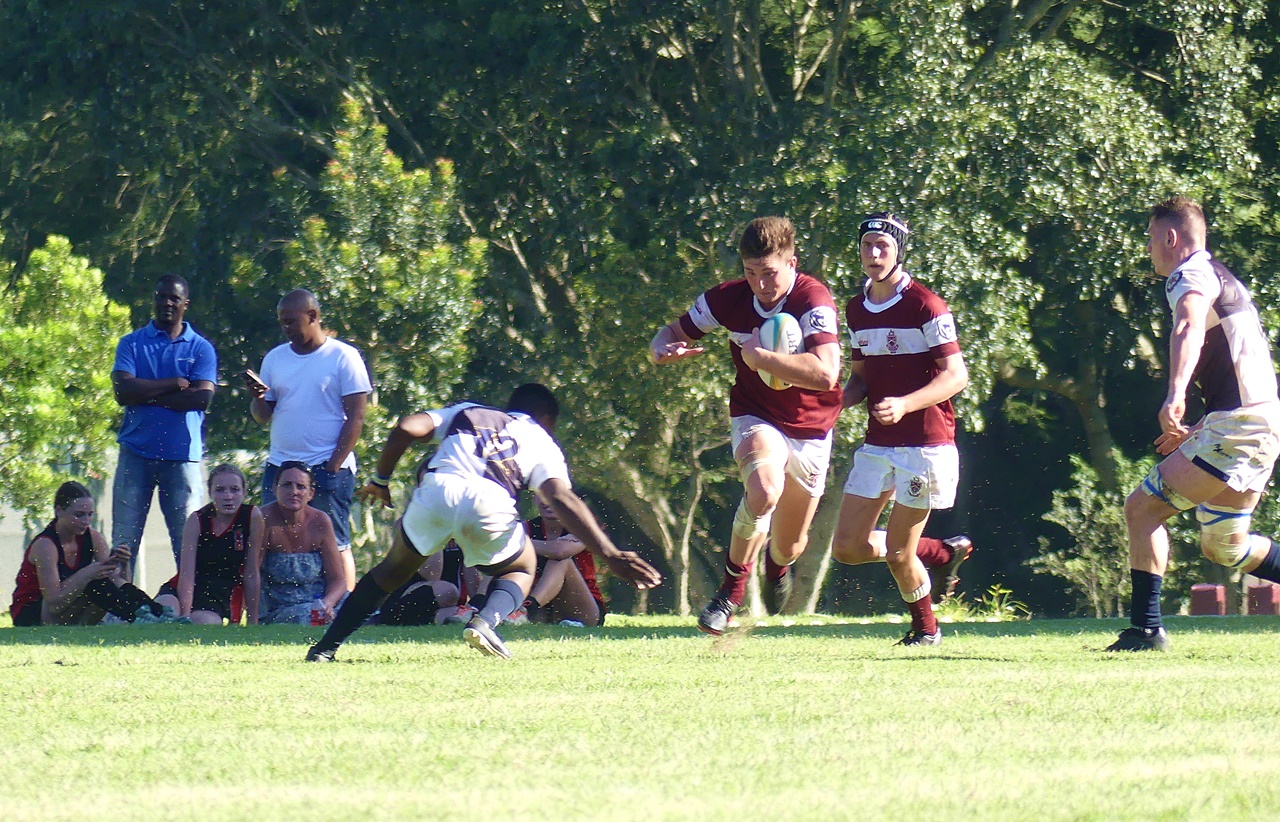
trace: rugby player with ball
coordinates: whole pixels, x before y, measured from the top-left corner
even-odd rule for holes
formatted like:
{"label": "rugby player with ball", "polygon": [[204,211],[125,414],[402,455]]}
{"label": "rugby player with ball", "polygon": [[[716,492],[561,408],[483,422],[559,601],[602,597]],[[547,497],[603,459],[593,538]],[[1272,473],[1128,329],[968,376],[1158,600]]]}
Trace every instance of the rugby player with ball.
{"label": "rugby player with ball", "polygon": [[809,528],[823,490],[830,457],[831,431],[841,409],[840,353],[835,302],[825,284],[796,270],[795,227],[785,217],[760,217],[749,222],[738,243],[745,277],[719,284],[700,295],[688,311],[658,331],[649,346],[653,361],[662,366],[704,353],[697,341],[718,327],[729,332],[731,355],[737,372],[729,403],[732,444],[745,492],[735,515],[722,585],[699,616],[698,627],[708,634],[721,635],[744,597],[759,551],[766,545],[764,599],[770,613],[778,613],[785,606],[793,586],[792,565],[806,548]]}

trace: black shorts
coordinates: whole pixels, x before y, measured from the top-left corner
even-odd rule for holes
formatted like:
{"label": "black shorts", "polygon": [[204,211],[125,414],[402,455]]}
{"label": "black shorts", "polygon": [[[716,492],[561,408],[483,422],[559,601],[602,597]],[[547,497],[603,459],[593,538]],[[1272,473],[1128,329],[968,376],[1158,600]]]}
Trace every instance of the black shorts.
{"label": "black shorts", "polygon": [[[231,614],[231,598],[235,587],[241,581],[231,578],[198,578],[193,591],[192,611],[206,611],[214,613],[229,621]],[[179,598],[176,588],[167,582],[158,591],[157,596],[167,594]]]}
{"label": "black shorts", "polygon": [[40,598],[28,604],[16,613],[11,614],[13,627],[37,627],[42,625],[41,617],[43,600]]}

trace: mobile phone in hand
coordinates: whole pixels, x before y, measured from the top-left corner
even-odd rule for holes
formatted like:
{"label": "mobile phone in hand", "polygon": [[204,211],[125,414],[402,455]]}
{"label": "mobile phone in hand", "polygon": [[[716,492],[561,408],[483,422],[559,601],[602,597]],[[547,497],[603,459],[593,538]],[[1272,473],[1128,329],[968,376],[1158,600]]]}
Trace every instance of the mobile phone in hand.
{"label": "mobile phone in hand", "polygon": [[260,386],[264,389],[268,387],[258,374],[253,369],[245,369],[243,375],[247,382]]}

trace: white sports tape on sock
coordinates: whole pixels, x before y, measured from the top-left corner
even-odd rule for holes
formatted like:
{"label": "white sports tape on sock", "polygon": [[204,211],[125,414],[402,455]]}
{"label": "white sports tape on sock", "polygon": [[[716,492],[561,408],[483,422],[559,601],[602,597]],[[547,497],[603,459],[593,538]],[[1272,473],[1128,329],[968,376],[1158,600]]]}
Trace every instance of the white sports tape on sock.
{"label": "white sports tape on sock", "polygon": [[908,603],[913,603],[926,597],[930,594],[931,588],[930,582],[927,577],[922,584],[912,592],[907,592],[900,590],[903,600]]}

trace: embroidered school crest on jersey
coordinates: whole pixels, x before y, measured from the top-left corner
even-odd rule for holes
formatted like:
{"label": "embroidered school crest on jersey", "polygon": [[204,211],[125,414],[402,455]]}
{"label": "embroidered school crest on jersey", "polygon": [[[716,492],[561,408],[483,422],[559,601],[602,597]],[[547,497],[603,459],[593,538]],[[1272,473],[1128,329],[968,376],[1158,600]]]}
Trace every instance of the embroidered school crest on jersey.
{"label": "embroidered school crest on jersey", "polygon": [[891,353],[895,353],[899,350],[899,346],[896,331],[894,330],[890,330],[887,335],[886,340],[886,348]]}

